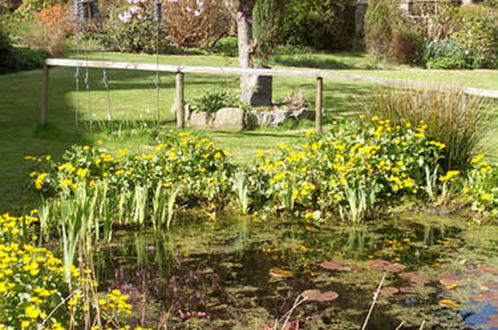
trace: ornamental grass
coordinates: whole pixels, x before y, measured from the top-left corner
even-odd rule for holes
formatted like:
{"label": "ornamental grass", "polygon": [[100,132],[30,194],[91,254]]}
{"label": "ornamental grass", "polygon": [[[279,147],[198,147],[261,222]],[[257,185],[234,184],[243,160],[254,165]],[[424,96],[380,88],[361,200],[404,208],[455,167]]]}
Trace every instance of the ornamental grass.
{"label": "ornamental grass", "polygon": [[463,91],[438,89],[434,90],[390,89],[381,89],[374,92],[374,101],[366,105],[366,111],[369,116],[377,115],[381,118],[389,120],[393,123],[409,122],[414,126],[423,121],[427,124],[426,135],[429,139],[445,144],[444,155],[440,162],[443,169],[448,170],[454,169],[467,170],[473,157],[477,154],[480,144],[488,129],[488,121],[492,104],[489,100],[479,97],[466,95]]}

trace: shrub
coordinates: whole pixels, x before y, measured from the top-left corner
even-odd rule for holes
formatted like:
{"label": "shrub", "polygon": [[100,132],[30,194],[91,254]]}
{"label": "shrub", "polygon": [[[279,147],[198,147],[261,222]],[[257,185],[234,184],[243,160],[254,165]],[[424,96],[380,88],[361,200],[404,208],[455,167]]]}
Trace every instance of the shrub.
{"label": "shrub", "polygon": [[31,25],[29,29],[24,34],[22,37],[22,43],[34,49],[45,51],[56,57],[61,57],[65,55],[67,51],[66,44],[66,33],[63,27],[56,24],[53,25],[37,24],[36,23]]}
{"label": "shrub", "polygon": [[374,101],[366,106],[368,115],[375,115],[389,120],[393,123],[401,124],[404,120],[414,125],[423,120],[427,125],[426,134],[429,139],[441,142],[445,145],[444,156],[441,160],[442,167],[447,170],[456,169],[464,170],[468,168],[472,158],[475,154],[482,138],[486,131],[487,119],[490,112],[490,102],[484,99],[467,95],[459,91],[435,90],[391,90],[375,91],[374,96]]}
{"label": "shrub", "polygon": [[42,10],[36,14],[36,21],[41,24],[51,27],[57,26],[62,29],[67,36],[71,34],[74,29],[70,10],[66,8],[59,4],[53,6]]}
{"label": "shrub", "polygon": [[4,30],[0,28],[0,63],[2,64],[0,67],[0,73],[4,73],[21,70],[28,70],[38,68],[42,66],[44,61],[50,55],[43,51],[32,50],[28,48],[14,47],[11,44],[10,38]]}
{"label": "shrub", "polygon": [[237,57],[238,55],[238,45],[237,38],[233,37],[225,37],[217,41],[213,49],[214,53],[224,56],[233,57]]}
{"label": "shrub", "polygon": [[430,69],[463,69],[471,67],[470,60],[467,53],[462,49],[460,48],[458,44],[451,40],[447,41],[431,41],[424,44],[422,48],[420,60],[420,64]]}
{"label": "shrub", "polygon": [[224,107],[239,107],[245,109],[248,107],[245,103],[241,102],[237,95],[229,91],[225,90],[208,90],[203,94],[189,102],[189,105],[192,110],[204,111],[208,112],[213,113]]}
{"label": "shrub", "polygon": [[405,27],[394,31],[392,37],[389,47],[389,53],[388,55],[390,59],[397,63],[404,64],[414,64],[418,59],[419,54],[419,50],[423,42],[423,38],[420,32],[415,29],[411,28],[411,29]]}
{"label": "shrub", "polygon": [[403,18],[402,13],[399,7],[399,1],[395,0],[374,0],[369,2],[365,18],[365,28],[366,32],[365,39],[368,52],[373,56],[377,58],[384,58],[389,52],[394,31],[401,25]]}
{"label": "shrub", "polygon": [[354,1],[348,0],[291,0],[285,15],[282,30],[282,40],[291,45],[304,46],[320,49],[332,50],[350,48],[354,33],[354,11],[355,5]]}
{"label": "shrub", "polygon": [[164,11],[166,26],[166,31],[172,42],[177,48],[194,47],[198,47],[207,49],[211,49],[221,37],[227,35],[231,26],[232,18],[222,1],[214,0],[205,0],[203,1],[189,0],[166,1]]}
{"label": "shrub", "polygon": [[[101,36],[101,41],[104,46],[111,50],[126,52],[136,52],[155,53],[157,50],[157,36],[158,30],[155,24],[152,20],[152,1],[148,0],[132,1],[134,0],[127,0],[127,5],[120,7],[113,8],[110,13],[105,27],[106,33]],[[161,35],[161,43],[164,47],[164,39]]]}
{"label": "shrub", "polygon": [[13,55],[13,48],[11,44],[11,41],[9,36],[4,29],[0,25],[0,63],[2,64],[0,67],[0,73],[4,73],[9,71],[16,66],[15,58]]}
{"label": "shrub", "polygon": [[472,66],[477,68],[480,67],[493,67],[498,59],[498,11],[481,5],[465,5],[460,8],[461,24],[459,30],[451,36],[459,46],[467,52],[472,59]]}

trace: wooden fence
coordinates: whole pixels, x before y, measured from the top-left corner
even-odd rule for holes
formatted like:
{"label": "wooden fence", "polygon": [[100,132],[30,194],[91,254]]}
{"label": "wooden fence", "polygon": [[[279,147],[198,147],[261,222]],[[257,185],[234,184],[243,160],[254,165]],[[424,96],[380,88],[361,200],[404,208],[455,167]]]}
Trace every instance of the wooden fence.
{"label": "wooden fence", "polygon": [[177,127],[181,129],[185,128],[184,95],[184,77],[185,73],[194,74],[236,75],[240,76],[247,75],[293,77],[303,77],[314,78],[316,82],[315,123],[317,132],[321,132],[322,128],[323,82],[325,78],[337,80],[345,80],[413,88],[436,88],[446,90],[459,90],[466,94],[494,98],[498,98],[498,90],[488,90],[473,88],[456,88],[452,86],[440,85],[429,85],[426,83],[414,81],[407,81],[396,79],[380,78],[344,73],[333,72],[322,70],[293,70],[271,69],[249,69],[222,67],[192,66],[179,66],[173,65],[102,61],[62,59],[47,59],[43,69],[42,99],[41,100],[40,121],[42,125],[47,122],[49,87],[49,67],[75,67],[90,68],[131,70],[176,73],[176,109]]}

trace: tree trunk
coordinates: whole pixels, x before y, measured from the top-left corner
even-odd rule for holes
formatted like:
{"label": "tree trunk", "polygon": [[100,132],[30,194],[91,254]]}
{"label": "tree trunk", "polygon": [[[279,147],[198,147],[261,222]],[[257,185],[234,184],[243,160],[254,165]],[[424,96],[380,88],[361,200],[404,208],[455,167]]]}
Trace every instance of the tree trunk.
{"label": "tree trunk", "polygon": [[[244,102],[256,107],[263,106],[272,106],[272,77],[252,75],[241,75],[241,100]],[[253,68],[252,53],[252,29],[250,24],[242,14],[237,17],[239,61],[241,68]]]}

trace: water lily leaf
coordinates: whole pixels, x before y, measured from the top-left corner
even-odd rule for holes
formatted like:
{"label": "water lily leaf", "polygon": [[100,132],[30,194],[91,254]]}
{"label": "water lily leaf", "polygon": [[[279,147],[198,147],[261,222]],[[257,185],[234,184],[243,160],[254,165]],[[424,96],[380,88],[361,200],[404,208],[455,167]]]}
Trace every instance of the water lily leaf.
{"label": "water lily leaf", "polygon": [[442,279],[438,282],[446,288],[450,290],[456,288],[458,284],[458,280],[448,279]]}
{"label": "water lily leaf", "polygon": [[278,268],[274,267],[269,270],[269,275],[279,278],[289,278],[294,276],[292,272]]}
{"label": "water lily leaf", "polygon": [[429,283],[430,279],[427,277],[422,275],[418,272],[408,272],[404,273],[400,273],[399,276],[404,279],[409,280],[413,287],[422,287]]}
{"label": "water lily leaf", "polygon": [[439,305],[446,307],[453,308],[458,306],[458,303],[455,302],[451,300],[447,299],[443,299],[439,301]]}
{"label": "water lily leaf", "polygon": [[473,295],[469,296],[469,299],[475,302],[482,302],[486,300],[486,297],[484,295],[480,294],[475,294],[477,295]]}
{"label": "water lily leaf", "polygon": [[387,267],[386,270],[386,271],[390,272],[397,273],[404,271],[406,268],[407,267],[403,265],[398,263],[393,263]]}
{"label": "water lily leaf", "polygon": [[486,322],[485,326],[492,328],[498,327],[498,319],[495,319],[491,320],[487,323]]}
{"label": "water lily leaf", "polygon": [[328,291],[322,292],[319,290],[313,289],[311,290],[307,290],[302,292],[301,295],[311,301],[318,301],[322,302],[331,301],[337,299],[339,295],[336,292],[332,291]]}
{"label": "water lily leaf", "polygon": [[343,262],[333,261],[326,261],[328,262],[323,262],[320,266],[325,269],[330,270],[335,270],[339,271],[341,270],[345,270],[348,268]]}
{"label": "water lily leaf", "polygon": [[487,292],[484,294],[487,300],[498,300],[498,292]]}
{"label": "water lily leaf", "polygon": [[400,287],[399,289],[400,293],[410,294],[415,293],[416,293],[416,292],[415,288],[411,287]]}
{"label": "water lily leaf", "polygon": [[397,263],[392,263],[386,260],[379,259],[375,259],[373,260],[368,260],[367,263],[373,270],[380,271],[384,271],[396,273],[400,272],[405,270],[406,267],[404,265]]}
{"label": "water lily leaf", "polygon": [[380,291],[381,294],[383,295],[390,296],[395,294],[401,291],[398,288],[390,286],[386,286],[388,287],[383,287]]}

